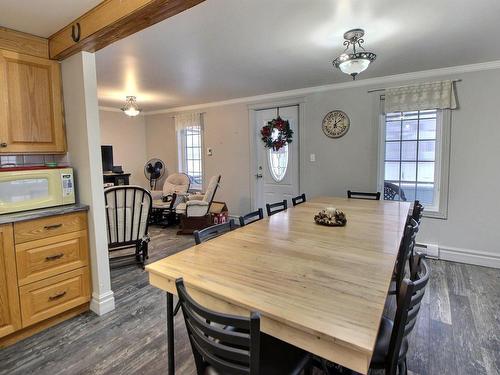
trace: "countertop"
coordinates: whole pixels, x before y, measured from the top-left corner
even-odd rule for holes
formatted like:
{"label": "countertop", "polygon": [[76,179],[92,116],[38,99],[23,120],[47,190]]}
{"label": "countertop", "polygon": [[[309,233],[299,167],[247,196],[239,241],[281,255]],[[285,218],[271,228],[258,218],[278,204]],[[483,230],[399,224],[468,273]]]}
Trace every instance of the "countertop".
{"label": "countertop", "polygon": [[36,219],[44,217],[59,215],[80,211],[87,211],[89,208],[89,206],[84,204],[72,204],[70,205],[66,205],[39,209],[13,213],[1,214],[0,217],[0,224],[4,224],[24,221]]}

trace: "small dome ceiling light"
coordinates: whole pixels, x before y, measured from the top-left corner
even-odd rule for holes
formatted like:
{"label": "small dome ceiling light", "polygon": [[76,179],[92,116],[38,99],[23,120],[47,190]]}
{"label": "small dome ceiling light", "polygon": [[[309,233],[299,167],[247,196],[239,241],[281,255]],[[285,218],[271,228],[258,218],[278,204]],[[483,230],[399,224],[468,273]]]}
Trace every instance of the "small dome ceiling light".
{"label": "small dome ceiling light", "polygon": [[[342,54],[333,61],[333,65],[338,68],[343,72],[352,76],[354,81],[357,75],[367,69],[371,62],[373,62],[376,58],[376,54],[366,51],[361,45],[364,41],[363,37],[365,33],[363,29],[353,29],[344,33],[344,38],[345,40],[343,44],[346,48]],[[356,49],[356,45],[363,51],[359,52]],[[349,47],[352,47],[352,53],[348,53]]]}
{"label": "small dome ceiling light", "polygon": [[134,117],[138,115],[139,115],[142,110],[139,107],[135,96],[127,96],[126,99],[125,105],[120,109],[129,117]]}

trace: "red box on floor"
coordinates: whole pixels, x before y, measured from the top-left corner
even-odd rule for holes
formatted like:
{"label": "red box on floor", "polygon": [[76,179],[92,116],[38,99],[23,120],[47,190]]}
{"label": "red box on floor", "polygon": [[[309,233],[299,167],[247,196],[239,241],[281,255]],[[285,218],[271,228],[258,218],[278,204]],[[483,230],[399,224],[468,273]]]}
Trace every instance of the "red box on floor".
{"label": "red box on floor", "polygon": [[210,207],[210,213],[212,218],[212,222],[215,224],[219,224],[224,223],[228,221],[229,213],[226,203],[224,202],[213,201]]}

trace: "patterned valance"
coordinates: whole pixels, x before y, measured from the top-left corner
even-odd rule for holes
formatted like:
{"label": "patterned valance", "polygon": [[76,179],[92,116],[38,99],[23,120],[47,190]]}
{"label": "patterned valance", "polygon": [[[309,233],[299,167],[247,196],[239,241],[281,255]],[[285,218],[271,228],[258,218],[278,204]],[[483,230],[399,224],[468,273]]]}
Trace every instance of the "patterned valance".
{"label": "patterned valance", "polygon": [[201,113],[183,113],[175,116],[175,127],[176,131],[180,131],[187,128],[197,126],[201,126]]}
{"label": "patterned valance", "polygon": [[389,88],[385,90],[385,113],[411,111],[420,110],[443,109],[456,109],[457,107],[453,81],[449,80],[435,82],[425,83],[415,85]]}

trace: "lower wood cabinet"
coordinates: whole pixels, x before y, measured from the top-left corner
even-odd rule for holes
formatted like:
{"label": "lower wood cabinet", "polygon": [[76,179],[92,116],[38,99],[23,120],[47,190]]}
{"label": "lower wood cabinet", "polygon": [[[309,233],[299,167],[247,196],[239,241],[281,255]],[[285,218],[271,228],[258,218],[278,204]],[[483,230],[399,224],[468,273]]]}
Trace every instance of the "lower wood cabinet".
{"label": "lower wood cabinet", "polygon": [[88,247],[87,219],[84,211],[12,224],[0,225],[0,348],[37,332],[87,309],[91,294]]}
{"label": "lower wood cabinet", "polygon": [[22,316],[22,325],[25,327],[52,317],[88,301],[90,297],[88,267],[84,267],[73,271],[68,272],[46,279],[20,287],[19,293]]}
{"label": "lower wood cabinet", "polygon": [[13,234],[12,224],[0,225],[0,337],[6,336],[21,328],[21,320],[16,269]]}

